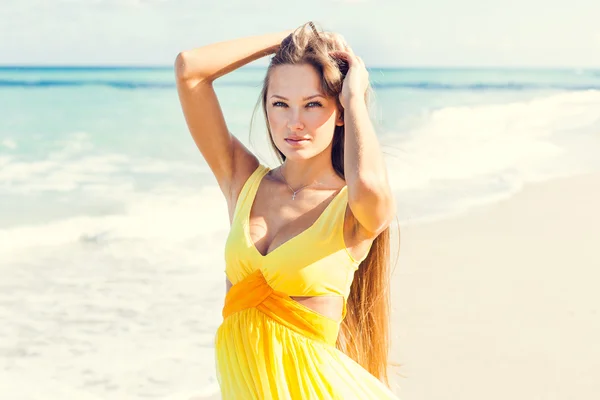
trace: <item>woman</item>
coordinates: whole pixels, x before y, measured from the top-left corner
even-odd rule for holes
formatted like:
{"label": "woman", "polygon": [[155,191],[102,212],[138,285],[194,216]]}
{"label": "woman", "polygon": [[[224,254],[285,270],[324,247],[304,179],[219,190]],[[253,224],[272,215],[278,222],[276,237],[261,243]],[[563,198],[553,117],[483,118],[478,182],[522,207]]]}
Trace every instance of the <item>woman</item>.
{"label": "woman", "polygon": [[[363,63],[337,34],[319,32],[311,22],[293,31],[222,42],[179,54],[176,63],[179,96],[190,132],[215,176],[228,204],[231,226],[225,247],[227,290],[222,322],[215,339],[217,372],[223,399],[384,399],[395,398],[387,386],[389,295],[389,226],[395,214],[395,207],[379,145],[367,112],[368,73]],[[228,131],[212,83],[217,78],[256,59],[274,52],[260,94],[271,143],[282,164],[273,169],[266,167]]]}

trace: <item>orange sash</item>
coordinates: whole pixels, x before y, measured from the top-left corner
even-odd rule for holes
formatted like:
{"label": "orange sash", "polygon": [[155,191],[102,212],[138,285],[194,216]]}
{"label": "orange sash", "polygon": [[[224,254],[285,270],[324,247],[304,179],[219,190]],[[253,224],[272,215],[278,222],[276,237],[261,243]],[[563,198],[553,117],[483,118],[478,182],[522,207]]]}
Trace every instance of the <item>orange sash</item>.
{"label": "orange sash", "polygon": [[339,330],[339,322],[318,313],[296,301],[286,294],[272,289],[268,284],[260,270],[257,270],[230,288],[225,299],[225,303],[222,313],[224,319],[237,312],[250,308],[256,308],[277,322],[298,333],[308,338],[320,341],[330,345],[335,346]]}

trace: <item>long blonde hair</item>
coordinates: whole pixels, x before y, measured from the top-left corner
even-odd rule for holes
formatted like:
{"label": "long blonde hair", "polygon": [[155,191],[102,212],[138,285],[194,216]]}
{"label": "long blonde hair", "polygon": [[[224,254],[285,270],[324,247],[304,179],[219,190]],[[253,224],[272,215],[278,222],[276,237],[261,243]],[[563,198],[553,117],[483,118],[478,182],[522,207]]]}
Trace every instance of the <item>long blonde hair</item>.
{"label": "long blonde hair", "polygon": [[[361,365],[377,378],[389,386],[387,374],[389,345],[390,295],[389,291],[390,271],[390,233],[388,228],[375,239],[367,256],[356,271],[347,303],[347,314],[341,325],[336,347]],[[337,50],[348,51],[348,46],[340,36],[317,30],[313,23],[309,22],[300,27],[282,41],[281,46],[271,60],[263,84],[259,101],[262,106],[271,145],[281,163],[285,161],[285,155],[275,146],[268,123],[266,97],[271,72],[277,65],[312,65],[321,77],[321,88],[326,95],[336,99],[339,112],[343,112],[343,108],[339,102],[339,95],[342,89],[343,80],[348,70],[348,65],[331,57],[328,52]],[[344,167],[344,148],[345,126],[335,126],[332,148],[332,164],[337,174],[345,180]],[[366,103],[371,92],[370,86],[365,97]]]}

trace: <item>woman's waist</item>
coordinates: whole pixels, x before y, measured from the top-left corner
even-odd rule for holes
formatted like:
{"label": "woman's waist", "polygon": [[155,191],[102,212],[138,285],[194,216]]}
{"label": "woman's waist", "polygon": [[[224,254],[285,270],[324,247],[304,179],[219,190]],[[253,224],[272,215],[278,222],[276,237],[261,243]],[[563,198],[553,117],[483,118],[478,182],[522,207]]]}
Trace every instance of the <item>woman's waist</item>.
{"label": "woman's waist", "polygon": [[335,319],[319,313],[291,297],[285,293],[275,290],[268,285],[261,271],[257,270],[253,273],[231,287],[226,296],[222,315],[225,320],[234,315],[249,309],[255,309],[280,324],[310,337],[314,337],[329,341],[336,339],[341,319]]}
{"label": "woman's waist", "polygon": [[251,308],[236,312],[223,319],[216,332],[216,345],[240,339],[245,343],[256,341],[270,340],[270,338],[281,341],[290,336],[299,337],[330,346],[335,346],[339,331],[339,325],[327,323],[325,326],[312,326],[304,324],[293,324],[288,321],[275,318],[271,315],[268,315],[256,308]]}

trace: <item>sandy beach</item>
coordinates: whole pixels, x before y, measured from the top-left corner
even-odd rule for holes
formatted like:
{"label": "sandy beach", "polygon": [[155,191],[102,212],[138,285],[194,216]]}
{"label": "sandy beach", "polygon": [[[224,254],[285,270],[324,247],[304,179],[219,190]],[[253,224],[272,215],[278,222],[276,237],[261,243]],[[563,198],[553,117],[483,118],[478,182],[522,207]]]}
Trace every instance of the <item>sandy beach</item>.
{"label": "sandy beach", "polygon": [[393,379],[394,389],[402,399],[462,399],[582,399],[596,397],[600,391],[600,293],[598,286],[600,275],[600,174],[561,179],[529,185],[513,197],[501,202],[479,207],[461,216],[437,222],[403,226],[400,258],[393,279],[393,357],[401,366]]}

